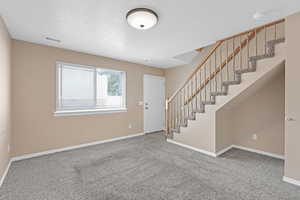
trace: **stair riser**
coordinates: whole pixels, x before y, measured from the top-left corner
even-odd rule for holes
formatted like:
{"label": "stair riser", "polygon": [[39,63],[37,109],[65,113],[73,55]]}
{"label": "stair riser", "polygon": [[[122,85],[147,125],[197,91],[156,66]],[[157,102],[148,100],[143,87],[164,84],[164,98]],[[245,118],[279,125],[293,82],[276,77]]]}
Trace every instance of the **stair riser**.
{"label": "stair riser", "polygon": [[[267,42],[266,46],[266,50],[267,50],[266,54],[257,56],[253,56],[249,58],[250,66],[249,68],[239,69],[234,71],[234,75],[233,75],[235,80],[231,80],[223,81],[221,88],[222,91],[212,92],[209,94],[210,98],[211,96],[210,101],[202,101],[199,108],[196,109],[191,113],[188,116],[184,121],[184,122],[179,125],[179,127],[171,130],[171,133],[180,133],[180,127],[188,127],[188,121],[191,120],[196,120],[196,113],[205,113],[205,109],[206,105],[215,105],[216,103],[216,96],[225,96],[228,94],[229,86],[232,85],[236,85],[241,84],[242,76],[242,74],[247,73],[255,72],[256,70],[257,65],[257,61],[273,57],[275,56],[275,45],[281,43],[285,41],[284,39],[277,39],[279,40],[275,40]],[[173,135],[171,134],[170,138],[173,138]]]}

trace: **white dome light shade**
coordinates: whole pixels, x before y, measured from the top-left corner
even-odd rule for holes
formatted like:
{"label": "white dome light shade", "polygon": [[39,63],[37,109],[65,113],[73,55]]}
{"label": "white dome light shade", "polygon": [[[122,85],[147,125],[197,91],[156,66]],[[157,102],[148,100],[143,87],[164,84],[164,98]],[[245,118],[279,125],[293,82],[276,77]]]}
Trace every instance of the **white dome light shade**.
{"label": "white dome light shade", "polygon": [[127,14],[127,21],[129,25],[137,29],[144,30],[149,29],[156,25],[158,21],[158,17],[156,13],[153,11],[149,9],[145,8],[139,8],[131,10]]}

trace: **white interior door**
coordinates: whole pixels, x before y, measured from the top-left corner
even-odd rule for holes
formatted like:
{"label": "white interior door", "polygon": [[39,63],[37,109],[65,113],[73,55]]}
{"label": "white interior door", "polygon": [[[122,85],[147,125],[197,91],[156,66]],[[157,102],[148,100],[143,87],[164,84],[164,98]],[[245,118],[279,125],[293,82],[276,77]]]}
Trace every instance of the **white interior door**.
{"label": "white interior door", "polygon": [[148,75],[144,75],[144,132],[147,133],[163,130],[165,125],[165,79],[164,77]]}

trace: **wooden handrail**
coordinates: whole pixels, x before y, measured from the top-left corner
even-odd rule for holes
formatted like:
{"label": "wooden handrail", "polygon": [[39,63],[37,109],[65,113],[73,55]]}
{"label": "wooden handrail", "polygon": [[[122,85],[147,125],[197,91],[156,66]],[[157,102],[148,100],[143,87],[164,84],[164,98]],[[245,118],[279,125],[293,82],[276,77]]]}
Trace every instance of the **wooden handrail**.
{"label": "wooden handrail", "polygon": [[[185,105],[189,105],[194,99],[209,83],[215,79],[219,72],[222,76],[222,70],[238,55],[243,49],[249,45],[249,42],[256,38],[256,46],[257,44],[257,34],[261,31],[265,31],[264,36],[266,41],[266,32],[268,27],[275,26],[275,40],[276,38],[276,26],[277,24],[285,22],[285,18],[277,21],[254,28],[216,42],[212,49],[209,51],[208,55],[204,57],[199,65],[192,71],[188,77],[184,82],[181,87],[177,89],[175,93],[168,99],[166,101],[166,136],[172,136],[173,132],[179,127],[181,126],[181,120],[186,118],[186,114]],[[218,48],[220,48],[220,56],[223,49],[221,45],[226,41],[228,42],[229,40],[233,40],[233,49],[228,56],[228,45],[227,48],[227,56],[224,62],[221,55],[221,59],[220,63],[215,62],[214,70],[211,70],[211,58],[213,54],[217,55]],[[202,67],[207,65],[205,64],[210,61],[210,71],[208,77],[205,71],[204,83],[201,82],[201,71],[200,74],[200,83],[198,86],[197,74]],[[183,90],[184,94],[180,96],[179,105],[177,100],[174,105],[174,110],[170,106],[173,99]],[[195,77],[196,85],[192,83],[188,88],[187,97],[186,94],[185,87],[189,86],[189,82]],[[239,39],[239,44],[235,49],[235,43],[236,39]],[[187,112],[190,113],[189,109],[194,109],[187,106]],[[201,53],[204,48],[196,50]],[[249,48],[247,54],[249,59]],[[227,75],[227,80],[229,79],[229,75]],[[256,48],[256,56],[257,54],[257,46]],[[175,110],[175,105],[177,107]],[[183,111],[183,116],[181,116]],[[182,111],[182,107],[184,110]],[[228,74],[228,68],[227,71]]]}
{"label": "wooden handrail", "polygon": [[183,83],[181,87],[177,89],[171,97],[167,100],[168,102],[172,101],[172,100],[182,88],[186,87],[185,86],[188,82],[193,76],[205,63],[209,58],[222,43],[224,41],[219,41],[219,43],[218,41],[214,47],[205,58],[198,66],[199,67],[196,67],[188,77],[186,81]]}
{"label": "wooden handrail", "polygon": [[[212,49],[205,58],[191,73],[186,80],[182,85],[182,86],[177,89],[172,96],[168,99],[167,100],[168,103],[172,101],[174,97],[178,94],[179,91],[185,87],[185,86],[190,80],[198,71],[206,62],[210,57],[224,41],[225,41],[238,37],[248,34],[251,32],[254,33],[254,32],[258,32],[263,29],[277,24],[281,23],[285,21],[285,19],[282,19],[263,25],[240,33],[223,39],[216,42],[215,46]],[[208,81],[210,80],[210,76],[208,79],[209,79]]]}
{"label": "wooden handrail", "polygon": [[250,33],[250,32],[259,31],[265,28],[281,23],[285,21],[285,19],[281,19],[276,21],[275,21],[268,24],[267,24],[253,28],[249,30],[242,32],[226,38],[222,39],[221,41],[229,40],[243,35]]}
{"label": "wooden handrail", "polygon": [[242,41],[240,46],[233,51],[221,65],[221,66],[218,67],[214,73],[210,75],[200,87],[196,89],[196,90],[184,103],[185,105],[191,102],[196,95],[205,87],[206,87],[209,82],[225,67],[227,63],[228,63],[244,48],[247,44],[250,41],[254,38],[255,38],[256,33],[254,32],[256,31],[255,29],[252,33],[247,36],[247,38]]}
{"label": "wooden handrail", "polygon": [[196,51],[200,52],[204,50],[204,47],[196,49]]}

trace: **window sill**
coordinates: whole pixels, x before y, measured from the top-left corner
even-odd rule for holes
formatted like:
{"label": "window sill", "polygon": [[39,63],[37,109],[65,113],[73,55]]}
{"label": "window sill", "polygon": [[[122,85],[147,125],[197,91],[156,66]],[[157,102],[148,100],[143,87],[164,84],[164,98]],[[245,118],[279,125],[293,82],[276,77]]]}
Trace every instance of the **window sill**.
{"label": "window sill", "polygon": [[75,116],[86,115],[103,114],[118,113],[127,112],[127,108],[119,108],[117,109],[96,109],[78,110],[68,110],[58,111],[54,112],[54,116]]}

